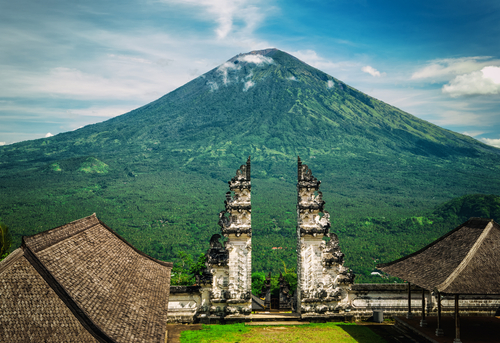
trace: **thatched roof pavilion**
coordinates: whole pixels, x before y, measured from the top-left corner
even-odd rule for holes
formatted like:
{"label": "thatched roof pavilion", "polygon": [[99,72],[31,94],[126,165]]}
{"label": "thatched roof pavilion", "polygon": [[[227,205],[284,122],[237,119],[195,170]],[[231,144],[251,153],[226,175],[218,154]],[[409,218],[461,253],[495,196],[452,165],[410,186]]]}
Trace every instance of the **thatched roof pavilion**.
{"label": "thatched roof pavilion", "polygon": [[164,342],[165,335],[172,263],[158,261],[137,250],[97,218],[95,214],[63,226],[29,237],[23,237],[23,244],[0,263],[0,337],[9,342]]}
{"label": "thatched roof pavilion", "polygon": [[472,218],[466,222],[430,244],[416,252],[392,262],[378,265],[379,269],[391,275],[412,283],[430,291],[437,291],[443,294],[500,294],[500,226],[492,220],[479,218]]}
{"label": "thatched roof pavilion", "polygon": [[[438,327],[436,331],[436,335],[444,334],[439,326],[441,313],[440,294],[455,295],[456,338],[454,342],[460,342],[459,317],[459,294],[478,295],[500,294],[500,227],[494,220],[479,218],[471,218],[466,222],[420,250],[402,258],[389,263],[378,265],[378,268],[390,275],[398,277],[412,284],[419,286],[423,289],[422,296],[422,317],[421,326],[427,325],[425,321],[424,294],[425,290],[438,293]],[[409,287],[409,308],[408,315],[411,316],[411,292]]]}

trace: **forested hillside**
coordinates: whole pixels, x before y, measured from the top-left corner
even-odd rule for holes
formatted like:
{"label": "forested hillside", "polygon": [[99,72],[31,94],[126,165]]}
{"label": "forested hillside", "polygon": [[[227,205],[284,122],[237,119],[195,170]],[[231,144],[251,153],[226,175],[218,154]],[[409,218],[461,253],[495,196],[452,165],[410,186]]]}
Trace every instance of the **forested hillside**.
{"label": "forested hillside", "polygon": [[0,218],[11,230],[14,248],[20,245],[21,236],[34,234],[94,213],[138,248],[155,257],[165,260],[174,260],[181,250],[196,256],[207,249],[210,236],[218,231],[218,212],[223,210],[228,181],[248,156],[252,155],[252,214],[254,270],[259,271],[278,270],[284,265],[293,266],[295,262],[296,185],[296,161],[298,154],[322,183],[321,187],[332,222],[332,231],[338,233],[347,264],[360,275],[368,275],[376,264],[412,251],[456,225],[444,221],[438,229],[427,225],[437,222],[430,214],[436,206],[467,194],[500,194],[500,150],[481,143],[469,137],[440,128],[369,96],[279,50],[269,49],[237,56],[152,103],[113,119],[52,137],[0,147]]}

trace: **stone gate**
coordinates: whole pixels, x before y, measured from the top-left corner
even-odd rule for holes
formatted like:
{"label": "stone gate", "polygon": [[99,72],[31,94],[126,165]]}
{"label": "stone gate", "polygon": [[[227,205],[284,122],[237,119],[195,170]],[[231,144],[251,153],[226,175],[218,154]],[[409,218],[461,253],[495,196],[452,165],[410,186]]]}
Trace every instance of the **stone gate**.
{"label": "stone gate", "polygon": [[[349,306],[348,297],[348,292],[354,280],[354,275],[351,270],[344,267],[344,255],[340,249],[337,235],[330,232],[330,215],[324,208],[325,203],[322,198],[322,193],[319,188],[321,182],[314,177],[310,169],[298,157],[297,207],[297,267],[298,285],[296,293],[297,299],[297,312],[301,313],[302,317],[327,315],[331,313],[338,313]],[[328,241],[324,241],[323,237],[328,237]]]}
{"label": "stone gate", "polygon": [[[297,266],[298,286],[295,294],[296,310],[302,319],[311,321],[350,320],[370,317],[374,309],[381,310],[388,315],[403,315],[408,311],[407,284],[353,284],[354,274],[344,266],[344,255],[340,250],[337,236],[330,229],[330,215],[324,208],[325,203],[319,188],[321,182],[314,177],[310,169],[298,159],[297,200]],[[251,300],[251,238],[252,234],[251,221],[251,174],[250,157],[247,162],[238,169],[235,176],[228,182],[230,191],[226,193],[225,208],[219,215],[219,222],[221,233],[212,236],[207,254],[206,268],[197,279],[195,286],[171,286],[170,291],[168,314],[168,322],[180,322],[184,323],[201,322],[246,321],[251,320],[252,305]],[[500,296],[493,295],[487,297],[463,296],[461,309],[471,315],[493,315],[500,304]],[[428,313],[436,313],[435,296],[429,296],[425,301]],[[452,299],[443,299],[443,311],[452,311]],[[411,299],[412,307],[417,308],[423,303],[419,294]],[[221,243],[222,236],[226,237],[225,243]]]}
{"label": "stone gate", "polygon": [[[177,314],[178,318],[185,318],[171,321],[186,321],[185,317],[193,316],[193,320],[215,319],[220,318],[245,320],[252,312],[251,283],[251,254],[252,248],[251,239],[252,235],[251,220],[251,162],[249,157],[246,163],[237,170],[236,175],[228,182],[230,191],[226,193],[225,208],[219,215],[221,234],[227,239],[223,245],[220,241],[222,237],[219,233],[212,236],[207,254],[206,268],[202,275],[197,277],[197,286],[179,288],[183,292],[178,302],[173,301],[168,313]],[[341,312],[348,306],[347,293],[354,278],[353,273],[343,266],[344,255],[340,251],[337,236],[329,231],[330,227],[329,214],[323,209],[324,203],[319,187],[320,183],[312,174],[310,169],[298,157],[297,238],[297,264],[298,286],[295,294],[296,310],[304,316],[322,316]],[[328,241],[324,241],[323,237],[328,237]],[[171,299],[177,299],[174,294]]]}

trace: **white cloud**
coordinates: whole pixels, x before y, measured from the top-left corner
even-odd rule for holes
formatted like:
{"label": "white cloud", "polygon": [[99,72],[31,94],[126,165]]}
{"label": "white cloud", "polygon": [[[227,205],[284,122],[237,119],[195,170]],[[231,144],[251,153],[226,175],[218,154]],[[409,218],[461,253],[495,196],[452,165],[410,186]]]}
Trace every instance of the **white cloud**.
{"label": "white cloud", "polygon": [[259,54],[247,54],[237,58],[238,61],[257,64],[258,65],[269,64],[273,63],[273,59]]}
{"label": "white cloud", "polygon": [[293,81],[297,81],[296,77],[292,75],[292,76],[286,78]]}
{"label": "white cloud", "polygon": [[237,31],[245,35],[251,34],[264,19],[268,11],[274,8],[269,5],[269,1],[251,0],[162,0],[167,3],[175,2],[180,4],[201,7],[206,9],[204,16],[209,18],[217,23],[217,27],[214,31],[219,39],[223,39],[232,33]]}
{"label": "white cloud", "polygon": [[49,132],[47,134],[46,133],[44,137],[46,138],[54,136],[54,135]]}
{"label": "white cloud", "polygon": [[500,67],[492,66],[487,66],[478,71],[474,71],[474,72],[457,76],[447,84],[443,86],[442,91],[443,93],[448,94],[452,97],[456,97],[468,95],[493,95],[500,94]]}
{"label": "white cloud", "polygon": [[491,65],[500,65],[500,60],[492,60],[491,57],[485,56],[477,56],[475,57],[467,57],[451,59],[439,59],[430,61],[428,65],[414,72],[411,77],[412,80],[423,79],[432,79],[433,82],[445,82],[458,75],[470,73],[480,70],[486,66]]}
{"label": "white cloud", "polygon": [[[231,83],[230,74],[228,74],[232,71],[237,71],[241,69],[241,65],[234,62],[229,61],[220,65],[216,70],[222,75],[222,81],[224,85]],[[249,54],[247,55],[239,56],[235,59],[241,62],[252,63],[258,65],[274,63],[273,62],[272,58],[257,54]],[[209,84],[212,91],[218,89],[213,85]],[[234,81],[238,81],[238,76],[234,76]],[[251,77],[252,72],[245,77]],[[243,89],[247,90],[251,85]]]}
{"label": "white cloud", "polygon": [[6,142],[0,142],[0,146],[2,146],[7,145]]}
{"label": "white cloud", "polygon": [[485,133],[485,131],[466,131],[461,133],[464,135],[466,135],[471,137],[475,137],[481,135]]}
{"label": "white cloud", "polygon": [[362,71],[371,75],[375,77],[379,77],[383,75],[379,71],[374,68],[370,66],[365,66],[361,68]]}
{"label": "white cloud", "polygon": [[247,91],[250,87],[254,86],[255,84],[252,80],[248,80],[250,81],[245,82],[244,86],[243,91]]}
{"label": "white cloud", "polygon": [[332,88],[336,85],[335,84],[332,80],[328,80],[327,83],[327,88],[331,89]]}
{"label": "white cloud", "polygon": [[147,82],[141,82],[137,74],[121,75],[117,73],[108,77],[98,73],[89,73],[76,68],[56,67],[47,71],[31,72],[27,70],[18,70],[14,69],[0,68],[0,72],[12,81],[8,84],[0,84],[0,89],[3,96],[8,97],[17,97],[29,95],[31,97],[48,97],[46,96],[82,99],[128,99],[134,97],[150,101],[154,99],[151,95],[159,85],[152,82],[148,85]]}
{"label": "white cloud", "polygon": [[207,82],[207,84],[209,87],[211,92],[213,92],[217,90],[219,89],[217,88],[219,88],[217,83],[212,81],[208,81],[210,82]]}
{"label": "white cloud", "polygon": [[500,139],[499,139],[481,138],[480,140],[486,144],[499,148],[500,148]]}
{"label": "white cloud", "polygon": [[234,62],[225,62],[225,63],[221,65],[217,68],[218,72],[222,75],[222,80],[225,86],[226,85],[231,82],[230,81],[228,74],[229,71],[234,70],[239,70],[241,67],[237,64],[232,63]]}

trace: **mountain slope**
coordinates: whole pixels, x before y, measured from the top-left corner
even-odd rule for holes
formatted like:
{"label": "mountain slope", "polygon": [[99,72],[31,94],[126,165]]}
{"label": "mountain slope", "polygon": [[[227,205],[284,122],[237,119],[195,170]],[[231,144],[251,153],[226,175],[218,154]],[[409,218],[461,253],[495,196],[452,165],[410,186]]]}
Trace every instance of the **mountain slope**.
{"label": "mountain slope", "polygon": [[[144,150],[150,148],[172,150],[176,148],[184,150],[185,157],[199,159],[224,156],[220,151],[245,150],[240,156],[262,150],[256,158],[263,158],[270,155],[279,158],[293,158],[300,153],[308,153],[311,148],[327,154],[332,150],[362,151],[383,155],[397,153],[413,154],[432,157],[476,156],[482,152],[498,154],[498,150],[480,143],[472,138],[442,129],[368,96],[279,50],[270,49],[234,57],[229,61],[148,105],[116,118],[48,139],[22,143],[32,151],[32,158],[27,161],[43,161],[34,154],[44,153],[46,160],[86,153],[114,153],[117,149]],[[17,149],[14,145],[2,148],[2,160],[9,159],[9,151]],[[71,149],[53,149],[52,144],[70,143]]]}
{"label": "mountain slope", "polygon": [[[269,49],[240,55],[153,102],[121,116],[71,132],[48,138],[0,147],[0,218],[14,230],[17,241],[21,234],[35,233],[95,212],[139,248],[161,259],[172,259],[179,248],[193,253],[206,250],[209,236],[217,231],[217,214],[222,208],[228,180],[248,155],[252,155],[253,199],[253,219],[256,269],[279,268],[281,259],[293,264],[294,252],[296,158],[299,154],[322,182],[326,208],[332,215],[333,231],[341,231],[368,216],[388,220],[399,220],[430,209],[443,202],[468,193],[500,193],[500,150],[483,144],[469,137],[440,128],[369,96],[279,50]],[[290,247],[273,255],[268,253],[273,246]],[[357,256],[350,259],[351,266],[356,267]]]}

